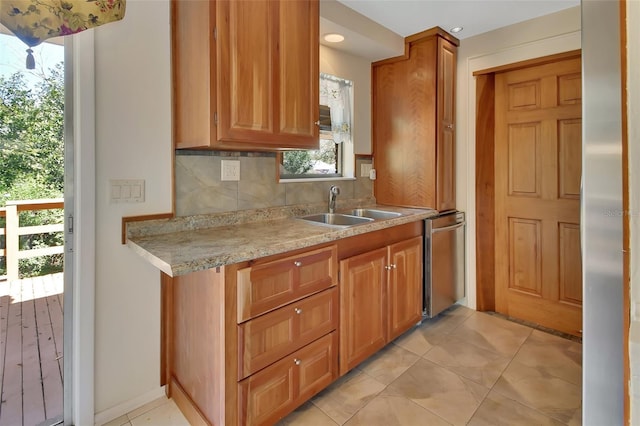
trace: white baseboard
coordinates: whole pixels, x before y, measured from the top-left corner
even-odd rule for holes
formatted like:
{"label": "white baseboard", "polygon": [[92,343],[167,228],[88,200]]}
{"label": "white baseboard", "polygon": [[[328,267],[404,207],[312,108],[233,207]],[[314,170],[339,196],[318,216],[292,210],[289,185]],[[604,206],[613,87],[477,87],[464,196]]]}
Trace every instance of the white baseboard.
{"label": "white baseboard", "polygon": [[159,398],[164,397],[166,398],[165,391],[165,386],[163,386],[132,399],[118,405],[95,414],[94,423],[96,426],[100,426],[106,423],[130,412],[142,406]]}

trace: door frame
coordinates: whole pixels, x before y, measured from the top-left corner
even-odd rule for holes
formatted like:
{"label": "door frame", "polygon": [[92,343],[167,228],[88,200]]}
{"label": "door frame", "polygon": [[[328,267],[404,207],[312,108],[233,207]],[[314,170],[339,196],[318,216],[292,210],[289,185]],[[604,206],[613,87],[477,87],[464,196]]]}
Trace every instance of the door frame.
{"label": "door frame", "polygon": [[74,217],[72,234],[65,232],[65,262],[70,261],[71,265],[65,264],[64,302],[64,344],[63,421],[65,425],[94,424],[94,374],[95,276],[95,83],[94,38],[93,31],[85,31],[70,37],[65,37],[65,219],[72,212]]}
{"label": "door frame", "polygon": [[495,145],[495,74],[499,72],[512,71],[529,67],[541,65],[581,56],[581,50],[578,49],[480,70],[473,73],[476,83],[475,160],[476,227],[475,231],[476,253],[476,310],[481,311],[495,311],[495,255],[496,251],[495,240],[495,167],[494,163]]}

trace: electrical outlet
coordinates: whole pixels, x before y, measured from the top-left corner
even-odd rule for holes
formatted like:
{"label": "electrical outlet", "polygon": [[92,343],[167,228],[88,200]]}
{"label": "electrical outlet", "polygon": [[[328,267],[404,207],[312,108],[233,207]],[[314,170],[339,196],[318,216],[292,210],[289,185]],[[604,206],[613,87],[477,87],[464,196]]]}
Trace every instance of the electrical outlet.
{"label": "electrical outlet", "polygon": [[234,160],[221,160],[221,181],[240,181],[240,161]]}
{"label": "electrical outlet", "polygon": [[368,163],[362,163],[361,166],[361,170],[360,177],[368,177],[370,176],[370,172],[372,168],[372,164]]}

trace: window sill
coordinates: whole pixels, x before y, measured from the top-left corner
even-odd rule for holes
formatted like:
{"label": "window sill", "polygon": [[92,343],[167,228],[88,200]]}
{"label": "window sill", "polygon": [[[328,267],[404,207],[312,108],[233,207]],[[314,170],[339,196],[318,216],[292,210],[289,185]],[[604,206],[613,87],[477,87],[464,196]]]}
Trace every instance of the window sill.
{"label": "window sill", "polygon": [[357,179],[354,177],[316,177],[314,178],[299,178],[285,179],[279,178],[277,183],[297,183],[314,182],[337,181],[353,181]]}

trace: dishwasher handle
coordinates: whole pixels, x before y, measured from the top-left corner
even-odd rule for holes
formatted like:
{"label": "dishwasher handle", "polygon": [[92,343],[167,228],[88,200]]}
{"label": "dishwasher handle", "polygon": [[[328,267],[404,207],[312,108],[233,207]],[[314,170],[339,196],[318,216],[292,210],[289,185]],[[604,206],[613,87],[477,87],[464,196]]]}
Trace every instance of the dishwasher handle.
{"label": "dishwasher handle", "polygon": [[456,224],[440,228],[436,228],[432,229],[431,233],[434,234],[439,232],[443,232],[453,230],[464,226],[465,224],[465,222],[461,222]]}

